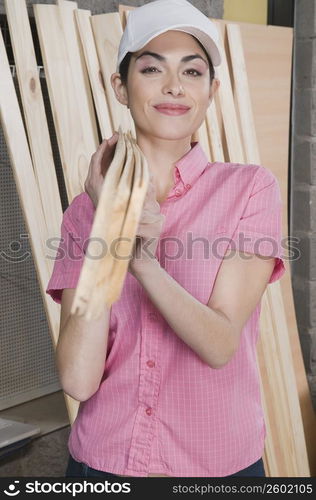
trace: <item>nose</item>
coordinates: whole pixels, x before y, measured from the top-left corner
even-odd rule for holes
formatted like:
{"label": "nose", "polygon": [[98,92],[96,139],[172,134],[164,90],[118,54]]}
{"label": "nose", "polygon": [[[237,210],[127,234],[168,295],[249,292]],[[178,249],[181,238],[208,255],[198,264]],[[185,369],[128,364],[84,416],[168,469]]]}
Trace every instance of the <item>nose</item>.
{"label": "nose", "polygon": [[184,94],[184,90],[182,86],[178,76],[174,75],[171,75],[166,82],[163,87],[163,93],[170,93],[170,92],[174,95]]}

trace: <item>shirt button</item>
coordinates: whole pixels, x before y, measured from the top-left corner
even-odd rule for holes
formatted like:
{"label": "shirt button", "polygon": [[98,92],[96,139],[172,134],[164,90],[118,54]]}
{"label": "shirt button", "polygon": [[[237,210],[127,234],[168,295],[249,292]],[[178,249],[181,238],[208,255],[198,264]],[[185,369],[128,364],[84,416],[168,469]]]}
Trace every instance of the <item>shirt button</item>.
{"label": "shirt button", "polygon": [[175,194],[177,197],[181,196],[182,193],[183,192],[178,189],[175,190]]}
{"label": "shirt button", "polygon": [[151,360],[148,360],[146,364],[147,364],[147,366],[151,368],[155,367],[155,362]]}
{"label": "shirt button", "polygon": [[157,322],[158,320],[157,315],[154,313],[149,313],[148,316],[149,320],[153,322]]}
{"label": "shirt button", "polygon": [[188,191],[192,186],[190,184],[186,184],[186,186],[185,186]]}
{"label": "shirt button", "polygon": [[151,408],[147,408],[146,410],[146,414],[149,416],[153,415],[152,414],[152,409]]}

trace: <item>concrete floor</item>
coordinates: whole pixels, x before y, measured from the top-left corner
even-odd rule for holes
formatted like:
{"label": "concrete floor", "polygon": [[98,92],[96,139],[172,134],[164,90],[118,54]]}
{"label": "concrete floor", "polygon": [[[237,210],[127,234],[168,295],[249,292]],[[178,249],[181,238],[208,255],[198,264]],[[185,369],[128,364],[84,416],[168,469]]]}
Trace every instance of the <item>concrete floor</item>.
{"label": "concrete floor", "polygon": [[22,447],[12,452],[8,455],[0,456],[0,477],[10,477],[14,476],[25,477],[64,477],[68,459],[68,449],[67,444],[70,431],[69,419],[65,403],[64,396],[62,391],[57,392],[46,396],[0,412],[1,417],[29,423],[36,425],[41,428],[41,434]]}
{"label": "concrete floor", "polygon": [[14,476],[23,477],[64,477],[68,460],[68,453],[67,444],[70,428],[71,427],[67,427],[37,438],[33,440],[28,444],[19,450],[6,457],[0,458],[0,477],[10,477]]}

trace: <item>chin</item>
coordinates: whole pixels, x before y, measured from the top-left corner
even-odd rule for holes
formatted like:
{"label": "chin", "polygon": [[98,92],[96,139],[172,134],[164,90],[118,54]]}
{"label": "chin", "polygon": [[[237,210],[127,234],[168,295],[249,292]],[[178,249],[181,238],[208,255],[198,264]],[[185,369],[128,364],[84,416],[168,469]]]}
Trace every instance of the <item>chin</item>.
{"label": "chin", "polygon": [[155,130],[151,130],[152,134],[162,139],[171,140],[176,140],[176,139],[180,140],[190,136],[193,134],[195,129],[193,127],[188,128],[187,126],[183,126],[181,127],[180,125],[176,126],[174,124],[170,123],[171,124],[167,124],[162,127],[158,129],[158,126]]}
{"label": "chin", "polygon": [[155,134],[155,138],[156,137],[162,140],[176,141],[180,141],[185,140],[189,138],[191,139],[192,134],[190,133],[174,133],[176,132],[168,134],[167,133],[163,134]]}
{"label": "chin", "polygon": [[196,126],[192,126],[188,127],[187,124],[179,124],[175,125],[172,121],[163,123],[163,124],[156,122],[153,127],[149,121],[146,125],[139,125],[134,121],[136,131],[137,135],[141,135],[147,137],[151,137],[163,140],[184,140],[189,137],[193,135],[197,128]]}

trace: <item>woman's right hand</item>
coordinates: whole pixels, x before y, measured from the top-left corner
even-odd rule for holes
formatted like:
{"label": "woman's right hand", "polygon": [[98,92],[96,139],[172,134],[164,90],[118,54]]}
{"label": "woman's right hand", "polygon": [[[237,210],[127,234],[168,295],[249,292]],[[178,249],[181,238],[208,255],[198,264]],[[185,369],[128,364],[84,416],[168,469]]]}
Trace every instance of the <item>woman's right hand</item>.
{"label": "woman's right hand", "polygon": [[97,207],[105,175],[111,163],[115,153],[116,144],[119,136],[118,132],[114,132],[114,134],[108,139],[103,140],[91,158],[88,174],[84,184],[85,191],[91,199],[95,207]]}

